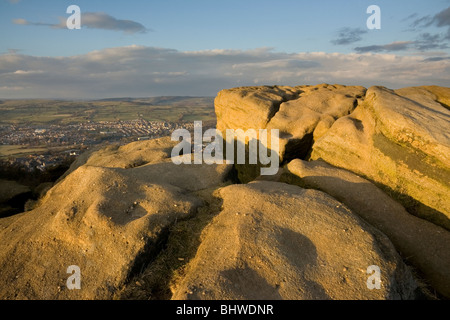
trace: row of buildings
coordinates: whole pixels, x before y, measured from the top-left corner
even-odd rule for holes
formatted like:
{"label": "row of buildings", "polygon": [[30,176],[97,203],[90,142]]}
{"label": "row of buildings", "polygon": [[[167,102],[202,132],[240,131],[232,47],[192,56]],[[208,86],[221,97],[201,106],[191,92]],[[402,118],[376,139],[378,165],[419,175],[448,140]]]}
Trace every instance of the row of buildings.
{"label": "row of buildings", "polygon": [[99,144],[104,141],[119,141],[123,138],[133,138],[146,137],[150,138],[159,136],[170,135],[173,130],[180,128],[185,128],[189,129],[194,125],[189,123],[184,124],[178,123],[149,121],[143,119],[124,121],[115,121],[85,122],[76,124],[62,125],[56,124],[45,126],[21,125],[8,125],[0,126],[0,145],[54,146],[87,145]]}
{"label": "row of buildings", "polygon": [[50,167],[60,164],[68,159],[73,159],[91,146],[112,143],[126,143],[138,140],[145,140],[170,135],[175,129],[184,128],[189,130],[193,129],[193,123],[178,123],[149,121],[141,119],[126,121],[104,121],[94,122],[90,121],[81,123],[65,125],[55,124],[37,126],[28,124],[20,125],[0,125],[0,145],[18,145],[32,148],[37,146],[41,147],[44,146],[50,150],[46,152],[31,153],[17,157],[12,156],[8,157],[2,156],[2,165],[20,166],[31,172],[35,170],[45,171]]}

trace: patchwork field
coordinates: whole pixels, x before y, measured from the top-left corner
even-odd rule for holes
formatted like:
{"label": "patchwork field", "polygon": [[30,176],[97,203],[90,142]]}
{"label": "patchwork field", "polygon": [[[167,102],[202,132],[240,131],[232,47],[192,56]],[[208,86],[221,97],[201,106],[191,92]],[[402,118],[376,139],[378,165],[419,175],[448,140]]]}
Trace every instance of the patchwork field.
{"label": "patchwork field", "polygon": [[33,148],[25,146],[19,145],[0,145],[0,158],[2,157],[15,156],[15,157],[27,154],[44,152],[48,150],[46,147],[35,147]]}
{"label": "patchwork field", "polygon": [[32,124],[36,125],[43,124],[57,124],[61,125],[92,121],[93,122],[105,121],[132,120],[140,118],[150,121],[185,122],[191,122],[195,120],[209,121],[215,119],[213,97],[155,97],[153,98],[142,98],[134,99],[130,98],[97,100],[91,101],[34,100],[6,100],[0,101],[0,124]]}

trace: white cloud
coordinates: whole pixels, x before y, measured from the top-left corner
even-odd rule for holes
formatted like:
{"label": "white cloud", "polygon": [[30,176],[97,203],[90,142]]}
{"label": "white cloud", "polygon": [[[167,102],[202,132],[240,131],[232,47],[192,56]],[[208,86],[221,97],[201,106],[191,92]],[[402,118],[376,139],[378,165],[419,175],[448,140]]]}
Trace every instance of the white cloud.
{"label": "white cloud", "polygon": [[38,74],[44,73],[44,71],[40,70],[16,70],[16,71],[12,73],[14,74],[21,75]]}
{"label": "white cloud", "polygon": [[2,91],[6,93],[6,92],[11,91],[18,91],[26,89],[24,87],[14,86],[3,86],[1,87],[0,88],[0,92],[2,92]]}
{"label": "white cloud", "polygon": [[30,23],[27,20],[20,18],[16,19],[13,19],[13,23],[19,25],[27,25]]}
{"label": "white cloud", "polygon": [[[273,51],[269,48],[264,48],[246,51],[238,50],[211,50],[191,52],[184,52],[171,49],[139,46],[127,46],[94,51],[81,55],[66,57],[38,57],[19,54],[10,52],[0,55],[0,84],[4,85],[0,94],[0,98],[77,98],[82,99],[131,96],[183,95],[204,95],[213,96],[222,89],[238,86],[253,85],[293,85],[325,83],[334,83],[369,86],[374,85],[382,85],[392,88],[430,84],[450,86],[450,60],[445,56],[433,57],[416,55],[412,56],[401,56],[393,54],[354,53],[348,54],[318,52],[293,54]],[[10,90],[6,88],[26,88],[26,90]]]}

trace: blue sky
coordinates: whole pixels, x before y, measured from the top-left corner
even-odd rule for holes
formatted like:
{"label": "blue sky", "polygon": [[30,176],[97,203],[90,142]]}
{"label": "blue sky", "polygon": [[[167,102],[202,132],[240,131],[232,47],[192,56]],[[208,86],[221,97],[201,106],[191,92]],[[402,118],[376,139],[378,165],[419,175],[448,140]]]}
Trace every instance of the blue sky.
{"label": "blue sky", "polygon": [[[204,0],[130,1],[0,0],[0,98],[37,97],[87,97],[178,95],[215,95],[218,90],[230,86],[265,84],[282,84],[293,85],[335,82],[344,84],[383,85],[394,87],[425,84],[450,85],[450,0],[417,1],[353,0],[342,1],[262,0],[220,1]],[[74,3],[81,8],[82,30],[69,30],[58,25],[67,18],[66,8]],[[366,8],[374,3],[381,8],[381,30],[368,30]]]}

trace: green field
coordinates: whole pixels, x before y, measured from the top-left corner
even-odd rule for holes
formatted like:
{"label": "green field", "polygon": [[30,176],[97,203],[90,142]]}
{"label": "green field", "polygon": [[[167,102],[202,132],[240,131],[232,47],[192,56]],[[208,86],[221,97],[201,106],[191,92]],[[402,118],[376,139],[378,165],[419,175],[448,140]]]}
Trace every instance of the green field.
{"label": "green field", "polygon": [[48,151],[48,148],[44,147],[31,147],[20,145],[0,145],[0,158],[13,157],[21,157],[25,156],[29,154],[37,154],[42,153]]}
{"label": "green field", "polygon": [[132,120],[140,118],[150,121],[191,122],[195,120],[210,121],[215,120],[214,106],[212,97],[155,97],[153,98],[135,98],[112,99],[89,101],[34,100],[6,100],[0,101],[0,124],[30,124],[34,125],[45,124],[57,124],[61,125],[91,121],[95,122],[102,121]]}

